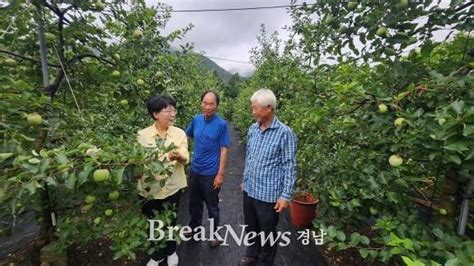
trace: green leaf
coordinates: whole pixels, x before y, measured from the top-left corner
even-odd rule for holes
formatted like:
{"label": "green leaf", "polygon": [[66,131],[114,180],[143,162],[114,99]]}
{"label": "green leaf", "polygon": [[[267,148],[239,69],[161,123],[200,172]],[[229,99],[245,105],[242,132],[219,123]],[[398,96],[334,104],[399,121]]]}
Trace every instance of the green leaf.
{"label": "green leaf", "polygon": [[404,256],[402,256],[402,258],[403,262],[407,265],[411,265],[413,264],[413,260],[411,258]]}
{"label": "green leaf", "polygon": [[46,172],[49,166],[50,162],[49,158],[43,158],[41,161],[40,168],[39,166],[39,171],[41,175],[46,175]]}
{"label": "green leaf", "polygon": [[86,166],[85,166],[84,170],[79,173],[78,176],[77,188],[86,182],[87,182],[88,178],[88,177],[94,168],[93,166],[88,165]]}
{"label": "green leaf", "polygon": [[359,252],[362,258],[365,258],[363,259],[367,258],[367,257],[369,253],[368,249],[362,248],[363,249],[359,249]]}
{"label": "green leaf", "polygon": [[467,148],[467,143],[464,141],[457,141],[459,142],[455,142],[445,146],[444,145],[444,149],[450,150],[452,151],[461,152],[469,150],[468,146]]}
{"label": "green leaf", "polygon": [[474,158],[474,150],[472,150],[470,154],[464,159],[467,160],[472,160],[470,159]]}
{"label": "green leaf", "polygon": [[366,236],[361,236],[360,241],[362,244],[369,245],[370,243],[370,241],[368,237]]}
{"label": "green leaf", "polygon": [[376,258],[379,254],[379,252],[375,250],[369,250],[369,256],[373,258]]}
{"label": "green leaf", "polygon": [[120,251],[116,251],[113,256],[113,260],[116,260],[122,257],[123,255],[122,251],[118,250]]}
{"label": "green leaf", "polygon": [[327,229],[328,237],[331,239],[335,237],[336,235],[336,230],[333,225],[329,226]]}
{"label": "green leaf", "polygon": [[2,162],[7,159],[14,155],[14,153],[0,153],[0,162]]}
{"label": "green leaf", "polygon": [[116,184],[119,185],[122,183],[123,179],[124,171],[125,171],[125,167],[124,167],[117,169],[113,169],[112,171],[112,175]]}
{"label": "green leaf", "polygon": [[444,238],[444,234],[442,230],[438,228],[434,228],[432,231],[434,235],[438,237],[439,239],[443,239]]}
{"label": "green leaf", "polygon": [[344,232],[340,231],[337,231],[336,236],[337,239],[341,241],[345,241],[346,240],[346,236],[345,236]]}
{"label": "green leaf", "polygon": [[56,154],[56,161],[59,162],[57,163],[61,165],[68,164],[68,162],[69,162],[67,158],[63,153],[58,153],[60,154]]}
{"label": "green leaf", "polygon": [[463,111],[465,104],[462,100],[460,100],[453,102],[451,105],[452,109],[458,114],[461,114]]}
{"label": "green leaf", "polygon": [[34,182],[31,182],[23,184],[23,188],[27,189],[29,191],[30,195],[31,195],[35,194],[36,190],[36,184],[35,186]]}
{"label": "green leaf", "polygon": [[49,176],[46,178],[46,181],[47,185],[52,186],[57,186],[57,182],[56,181],[53,177]]}
{"label": "green leaf", "polygon": [[438,156],[441,154],[438,152],[432,152],[434,153],[430,153],[429,156],[429,160],[432,161]]}
{"label": "green leaf", "polygon": [[401,243],[403,247],[411,251],[414,251],[413,246],[413,241],[411,239],[405,238],[401,240]]}
{"label": "green leaf", "polygon": [[39,164],[40,162],[41,161],[37,158],[32,158],[27,161],[31,164]]}
{"label": "green leaf", "polygon": [[431,53],[431,51],[435,48],[433,47],[437,46],[430,41],[427,41],[421,48],[420,53],[421,51],[421,53],[424,57],[428,57]]}
{"label": "green leaf", "polygon": [[398,246],[400,242],[400,239],[395,233],[391,232],[390,234],[390,238],[388,242],[387,241],[387,245],[392,246]]}
{"label": "green leaf", "polygon": [[360,234],[358,232],[354,232],[353,234],[352,232],[350,239],[351,239],[350,241],[350,245],[357,246],[355,245],[359,244],[360,240]]}
{"label": "green leaf", "polygon": [[467,137],[473,134],[474,132],[474,125],[465,125],[463,131],[463,136]]}
{"label": "green leaf", "polygon": [[402,259],[404,263],[408,266],[424,266],[426,265],[422,262],[418,260],[417,259],[413,260],[411,258],[404,256],[402,256]]}
{"label": "green leaf", "polygon": [[462,162],[461,158],[457,155],[453,154],[449,154],[445,157],[447,157],[448,161],[453,162],[458,165],[460,165]]}
{"label": "green leaf", "polygon": [[459,262],[458,258],[451,258],[453,259],[449,259],[444,265],[445,266],[458,266],[460,265]]}
{"label": "green leaf", "polygon": [[77,178],[75,173],[73,173],[69,175],[66,180],[65,183],[66,188],[71,189],[69,190],[74,190],[76,184]]}
{"label": "green leaf", "polygon": [[398,247],[393,247],[395,248],[390,249],[390,253],[394,255],[396,255],[402,253],[403,251],[402,249]]}

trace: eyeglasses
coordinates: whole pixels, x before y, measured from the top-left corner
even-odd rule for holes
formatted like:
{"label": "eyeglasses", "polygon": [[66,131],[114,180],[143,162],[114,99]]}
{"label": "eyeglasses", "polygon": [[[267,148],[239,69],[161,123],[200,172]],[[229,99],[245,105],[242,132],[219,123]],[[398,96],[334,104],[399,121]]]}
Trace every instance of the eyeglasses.
{"label": "eyeglasses", "polygon": [[175,109],[171,110],[162,110],[161,112],[173,114],[177,114],[177,110]]}

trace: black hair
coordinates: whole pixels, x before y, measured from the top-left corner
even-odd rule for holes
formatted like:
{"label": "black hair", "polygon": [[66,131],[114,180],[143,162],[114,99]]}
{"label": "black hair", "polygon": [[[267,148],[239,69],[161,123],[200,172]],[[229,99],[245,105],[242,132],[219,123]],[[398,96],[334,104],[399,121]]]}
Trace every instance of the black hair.
{"label": "black hair", "polygon": [[172,106],[176,109],[176,104],[174,100],[169,96],[155,95],[150,98],[147,102],[147,107],[149,114],[155,121],[154,112],[159,112],[166,108],[170,106]]}
{"label": "black hair", "polygon": [[201,95],[201,102],[202,102],[204,97],[209,93],[213,93],[215,95],[216,101],[217,106],[218,106],[220,101],[220,97],[218,93],[214,91],[210,90],[206,90],[208,91],[204,91]]}

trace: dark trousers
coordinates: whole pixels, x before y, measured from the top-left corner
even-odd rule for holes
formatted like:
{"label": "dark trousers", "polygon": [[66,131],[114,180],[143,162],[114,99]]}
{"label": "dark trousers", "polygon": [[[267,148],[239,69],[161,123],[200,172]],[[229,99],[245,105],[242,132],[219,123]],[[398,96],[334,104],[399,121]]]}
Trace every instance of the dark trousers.
{"label": "dark trousers", "polygon": [[219,209],[218,205],[219,201],[219,193],[220,189],[214,189],[213,185],[215,176],[205,176],[191,173],[190,178],[190,184],[189,188],[190,192],[189,207],[189,211],[191,219],[189,225],[192,229],[202,224],[203,207],[203,202],[205,202],[208,210],[208,215],[210,219],[214,219],[214,224],[215,226],[219,225]]}
{"label": "dark trousers", "polygon": [[[248,196],[248,194],[244,191],[243,201],[244,217],[244,221],[246,226],[246,233],[253,232],[259,233],[262,232],[267,236],[272,232],[276,238],[276,229],[280,215],[274,210],[275,203],[270,203],[261,201]],[[258,265],[273,265],[277,249],[278,243],[273,246],[271,246],[268,241],[262,248],[259,235],[255,239],[254,243],[246,248],[246,256],[256,258],[258,261]]]}
{"label": "dark trousers", "polygon": [[[146,200],[144,197],[140,196],[143,204],[142,207],[142,213],[152,220],[156,214],[155,212],[162,212],[165,208],[165,203],[173,204],[176,208],[176,211],[178,205],[181,194],[181,191],[179,191],[174,194],[164,199],[160,199]],[[164,248],[157,248],[153,254],[151,254],[151,258],[157,261],[162,259],[174,253],[177,248],[176,241],[166,241],[166,244]],[[170,226],[175,226],[177,223],[177,217],[173,217]]]}

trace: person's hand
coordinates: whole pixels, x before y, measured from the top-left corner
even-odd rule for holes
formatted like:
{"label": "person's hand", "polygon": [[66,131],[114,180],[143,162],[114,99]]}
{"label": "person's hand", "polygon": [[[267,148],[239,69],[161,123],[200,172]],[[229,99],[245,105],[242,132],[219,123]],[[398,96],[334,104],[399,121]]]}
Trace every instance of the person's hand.
{"label": "person's hand", "polygon": [[170,155],[168,156],[170,161],[180,161],[181,159],[181,155],[176,151],[172,151],[168,154]]}
{"label": "person's hand", "polygon": [[244,186],[242,182],[240,185],[240,191],[243,192],[244,190],[244,188],[243,190]]}
{"label": "person's hand", "polygon": [[222,173],[218,173],[215,178],[214,181],[213,186],[215,190],[220,189],[223,183],[224,179],[224,174]]}
{"label": "person's hand", "polygon": [[276,203],[274,207],[274,208],[277,213],[279,213],[286,209],[289,205],[289,204],[288,200],[287,200],[280,198]]}

